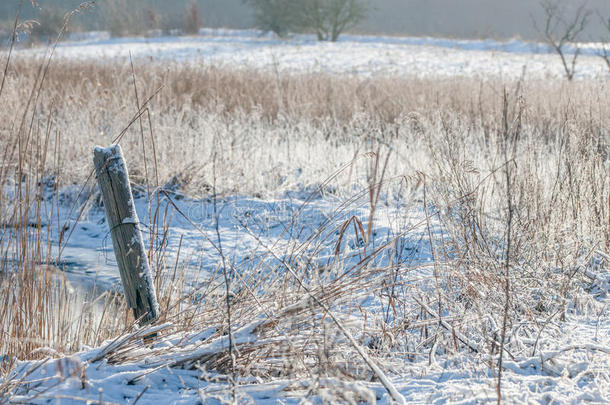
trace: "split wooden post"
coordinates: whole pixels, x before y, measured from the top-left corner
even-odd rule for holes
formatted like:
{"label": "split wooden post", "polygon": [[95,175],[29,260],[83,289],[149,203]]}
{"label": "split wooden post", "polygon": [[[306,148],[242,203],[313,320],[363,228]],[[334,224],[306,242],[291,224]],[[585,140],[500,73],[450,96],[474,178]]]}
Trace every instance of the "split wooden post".
{"label": "split wooden post", "polygon": [[134,315],[143,324],[148,324],[159,318],[159,309],[141,232],[130,185],[128,173],[121,147],[117,145],[113,145],[107,148],[96,147],[94,151],[94,163],[100,189],[102,194],[115,255],[118,265],[124,290],[129,307],[133,309]]}

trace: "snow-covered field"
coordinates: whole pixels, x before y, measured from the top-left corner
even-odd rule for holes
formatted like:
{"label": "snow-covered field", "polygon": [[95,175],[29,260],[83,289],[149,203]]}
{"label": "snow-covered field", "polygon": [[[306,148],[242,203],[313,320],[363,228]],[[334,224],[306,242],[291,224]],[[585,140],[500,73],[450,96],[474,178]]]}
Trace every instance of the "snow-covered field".
{"label": "snow-covered field", "polygon": [[[161,194],[159,207],[155,196],[150,199],[142,195],[135,200],[147,245],[150,241],[151,213],[169,212],[168,218],[158,218],[159,223],[166,222],[161,249],[167,263],[177,262],[178,249],[189,288],[197,289],[218,279],[221,260],[217,246],[222,246],[223,253],[242,277],[252,277],[263,269],[270,269],[296,257],[318,259],[316,267],[323,268],[333,262],[339,241],[343,266],[356,268],[366,254],[358,234],[348,234],[341,243],[338,236],[340,226],[354,216],[368,226],[367,195],[346,199],[314,192],[289,193],[275,200],[261,200],[245,196],[203,201],[192,200],[170,192],[169,197]],[[104,403],[176,404],[221,403],[230,402],[233,394],[224,376],[216,372],[170,367],[168,359],[199,357],[204,353],[215,353],[228,346],[226,337],[206,338],[212,333],[198,330],[169,336],[151,347],[129,348],[134,360],[111,361],[122,346],[132,346],[147,329],[126,334],[125,341],[108,341],[98,348],[86,348],[74,355],[45,361],[20,363],[13,377],[20,382],[12,401],[36,404],[57,403],[65,404]],[[608,270],[593,283],[599,311],[590,318],[574,315],[561,322],[550,319],[538,336],[535,353],[512,354],[504,363],[503,395],[511,403],[607,403],[610,399],[610,323],[607,316],[610,285]],[[416,362],[399,353],[385,361],[391,381],[408,403],[453,403],[472,404],[496,401],[495,377],[481,353],[436,354],[434,345],[428,355]],[[428,236],[439,238],[441,231],[436,222],[428,223],[422,209],[397,202],[381,207],[377,213],[369,253],[391,240],[399,248],[370,262],[371,267],[385,268],[395,261],[402,267],[416,269],[400,277],[402,282],[425,290],[433,290],[432,263]],[[67,276],[78,286],[118,287],[119,278],[112,252],[103,208],[94,206],[78,222],[74,202],[63,206],[58,222],[72,229],[62,254]],[[239,403],[292,404],[328,399],[341,402],[356,398],[365,403],[393,403],[381,382],[349,381],[330,376],[296,380],[279,378],[272,382],[240,377],[235,393]],[[267,320],[259,316],[233,333],[233,344],[252,344],[251,329]],[[359,304],[373,312],[381,310],[373,295],[357,294]],[[485,342],[471,339],[466,342],[479,351]],[[172,325],[164,324],[152,330],[162,330]],[[54,207],[53,196],[49,193],[49,206]]]}
{"label": "snow-covered field", "polygon": [[[347,364],[343,374],[323,373],[321,364],[304,363],[311,371],[307,377],[292,379],[280,373],[239,377],[234,388],[225,372],[205,368],[229,349],[227,334],[214,327],[175,330],[170,320],[151,329],[134,329],[97,347],[85,347],[68,357],[52,351],[48,360],[20,362],[11,376],[14,383],[11,400],[16,403],[49,404],[115,403],[122,404],[185,404],[230,403],[234,394],[237,403],[289,404],[333,402],[390,403],[402,397],[405,403],[447,403],[476,404],[496,401],[498,319],[490,312],[450,309],[423,311],[437,304],[423,300],[428,293],[434,300],[439,288],[438,271],[450,278],[452,272],[435,259],[434,246],[439,250],[446,231],[434,211],[455,208],[426,206],[422,194],[408,203],[382,195],[373,216],[366,187],[347,196],[329,187],[289,190],[273,199],[239,195],[193,200],[168,186],[167,193],[148,195],[145,186],[136,188],[136,206],[147,246],[152,240],[159,263],[152,267],[179,271],[186,288],[195,291],[210,284],[223,288],[221,268],[230,267],[235,297],[247,293],[266,299],[263,286],[300,292],[303,298],[293,303],[252,303],[253,309],[240,318],[231,338],[242,360],[263,346],[271,352],[282,345],[312,350],[303,340],[316,338],[297,334],[289,324],[292,309],[324,331],[333,311],[357,341],[351,343],[347,333],[338,333],[327,346],[318,347],[320,360],[336,346],[349,349],[341,359],[333,358],[337,365]],[[284,42],[254,31],[204,30],[201,36],[111,39],[98,36],[60,43],[53,58],[125,64],[130,56],[141,62],[188,64],[251,69],[275,72],[442,77],[557,79],[564,75],[558,57],[539,45],[517,41],[505,42],[345,36],[337,43],[320,43],[302,35]],[[577,286],[583,294],[554,313],[527,311],[507,340],[502,390],[506,403],[610,403],[610,258],[594,246],[566,283]],[[53,258],[61,251],[60,265],[76,288],[110,290],[120,286],[103,207],[79,194],[79,187],[46,191],[42,227],[49,230]],[[608,70],[592,44],[579,59],[577,79],[609,80]],[[329,311],[318,310],[305,287],[290,289],[296,278],[290,266],[316,270],[300,274],[317,295],[328,299]],[[338,286],[352,287],[348,279],[360,277],[357,291],[334,301],[324,294]],[[355,346],[375,355],[383,374],[369,371]],[[206,305],[221,307],[226,303],[219,293],[203,300]],[[143,344],[141,338],[154,330],[162,336],[154,345]],[[486,323],[494,336],[485,336],[468,322]],[[17,56],[43,55],[44,49],[18,50]],[[272,354],[266,365],[288,367]],[[391,292],[385,283],[403,287],[402,294]],[[367,244],[363,237],[371,220],[371,238]],[[379,349],[384,341],[392,341],[390,350]],[[548,300],[552,305],[560,301],[559,292]],[[287,360],[300,363],[298,352]],[[392,387],[400,393],[392,398]],[[257,362],[247,365],[256,371]],[[451,302],[461,304],[462,296]],[[395,335],[406,341],[393,341]]]}
{"label": "snow-covered field", "polygon": [[[367,76],[380,75],[406,75],[420,77],[436,77],[472,76],[482,78],[496,78],[517,79],[521,77],[542,79],[563,77],[564,73],[558,56],[549,51],[546,45],[515,40],[507,42],[488,40],[457,40],[425,38],[377,37],[345,35],[336,43],[319,42],[308,36],[300,35],[288,40],[279,40],[252,30],[201,30],[201,36],[183,37],[124,38],[114,39],[101,32],[84,40],[62,42],[56,52],[58,58],[95,60],[102,61],[124,60],[130,57],[152,62],[171,62],[273,71],[274,72],[351,74]],[[604,77],[608,75],[607,67],[601,58],[594,55],[601,51],[601,44],[583,44],[583,54],[579,59],[576,78]],[[23,50],[22,52],[40,54],[43,50]]]}

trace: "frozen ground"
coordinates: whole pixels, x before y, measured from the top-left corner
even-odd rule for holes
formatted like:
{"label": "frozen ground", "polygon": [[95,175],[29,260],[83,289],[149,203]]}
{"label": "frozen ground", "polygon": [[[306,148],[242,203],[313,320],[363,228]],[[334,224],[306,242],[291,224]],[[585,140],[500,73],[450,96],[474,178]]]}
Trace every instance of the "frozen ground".
{"label": "frozen ground", "polygon": [[[220,245],[229,261],[244,274],[255,271],[261,262],[271,263],[302,249],[302,255],[315,257],[321,267],[329,263],[336,252],[339,230],[336,226],[355,216],[367,226],[368,214],[366,194],[356,201],[318,192],[287,193],[282,199],[262,200],[245,196],[195,201],[170,192],[174,205],[163,195],[150,199],[140,189],[136,205],[147,244],[150,240],[152,227],[150,216],[159,207],[168,232],[158,249],[165,262],[174,263],[180,245],[181,271],[192,288],[215,277],[221,258],[214,245]],[[100,400],[105,403],[174,404],[224,403],[230,399],[231,391],[225,377],[217,372],[160,367],[169,356],[162,349],[176,350],[175,357],[227,347],[226,336],[185,345],[185,335],[167,337],[153,348],[140,347],[135,360],[111,365],[103,356],[115,342],[106,342],[99,348],[86,348],[73,356],[42,362],[20,362],[14,378],[22,378],[14,400],[37,404],[55,403],[76,404]],[[504,394],[510,403],[608,403],[610,399],[610,322],[608,317],[609,285],[607,276],[596,288],[599,312],[589,317],[569,313],[565,321],[552,320],[540,335],[535,354],[526,351],[505,360]],[[393,383],[409,403],[483,403],[495,401],[495,378],[485,359],[474,353],[469,356],[459,353],[437,357],[433,354],[407,361],[399,353],[385,365]],[[76,224],[79,208],[84,201],[72,190],[63,194],[59,220],[53,227],[70,229],[61,258],[70,278],[78,283],[87,278],[106,288],[116,287],[119,280],[102,208],[93,205]],[[240,403],[280,403],[295,404],[350,393],[364,402],[391,403],[391,398],[379,382],[345,382],[333,378],[321,379],[278,380],[263,383],[253,378],[240,379],[236,393]],[[408,275],[414,285],[428,279],[431,260],[426,223],[420,202],[408,207],[395,202],[382,205],[376,216],[373,248],[398,236],[400,262],[420,270]],[[362,260],[362,241],[350,232],[341,244],[347,267]],[[239,325],[243,328],[235,332],[234,342],[251,342],[248,325]],[[382,254],[374,264],[381,266],[394,259]],[[441,229],[433,222],[431,232],[437,237]],[[256,317],[253,323],[265,321]],[[270,247],[277,256],[269,255]],[[50,194],[49,207],[54,205]]]}
{"label": "frozen ground", "polygon": [[[276,72],[350,74],[366,76],[379,75],[406,75],[420,77],[439,76],[443,77],[466,76],[485,78],[519,78],[524,75],[530,78],[560,77],[564,75],[558,56],[549,52],[545,45],[514,40],[507,42],[488,40],[458,40],[427,38],[378,37],[343,35],[337,43],[319,42],[308,36],[296,36],[289,40],[279,40],[252,30],[202,30],[200,36],[184,37],[149,37],[113,39],[103,33],[80,37],[80,41],[73,40],[61,43],[56,54],[57,58],[91,60],[103,62],[126,59],[130,56],[149,62],[176,62],[197,65],[210,65],[234,68],[244,68]],[[594,54],[601,49],[599,44],[583,44],[583,54],[579,60],[576,76],[580,78],[607,77],[608,70],[603,60]],[[39,55],[45,51],[40,48],[31,50],[22,50],[21,53]]]}
{"label": "frozen ground", "polygon": [[[223,252],[236,268],[255,267],[259,260],[270,259],[267,247],[272,246],[280,257],[287,256],[293,248],[308,242],[321,267],[334,257],[339,230],[336,226],[356,215],[366,227],[368,220],[368,207],[365,194],[356,200],[345,200],[329,195],[319,195],[314,191],[315,198],[306,192],[288,193],[282,199],[262,200],[246,196],[226,197],[215,202],[211,200],[196,201],[173,193],[171,202],[164,194],[150,199],[141,194],[135,201],[146,246],[150,243],[156,216],[157,222],[155,245],[166,263],[174,263],[180,245],[180,261],[187,267],[184,275],[191,283],[216,271],[220,257],[217,246],[222,246]],[[61,204],[60,217],[42,215],[53,220],[50,236],[54,243],[53,257],[57,257],[61,248],[60,262],[71,279],[79,284],[89,279],[89,288],[94,284],[108,289],[120,281],[112,249],[112,245],[103,207],[91,207],[79,218],[84,196],[78,200],[59,198],[70,203]],[[421,210],[405,210],[402,205],[385,207],[377,212],[371,249],[410,229],[409,234],[402,237],[402,260],[420,264],[429,262],[430,255],[424,239],[425,221]],[[343,244],[343,252],[357,262],[362,241],[346,238]],[[54,207],[54,196],[50,195],[48,206]],[[59,245],[60,238],[64,241]]]}

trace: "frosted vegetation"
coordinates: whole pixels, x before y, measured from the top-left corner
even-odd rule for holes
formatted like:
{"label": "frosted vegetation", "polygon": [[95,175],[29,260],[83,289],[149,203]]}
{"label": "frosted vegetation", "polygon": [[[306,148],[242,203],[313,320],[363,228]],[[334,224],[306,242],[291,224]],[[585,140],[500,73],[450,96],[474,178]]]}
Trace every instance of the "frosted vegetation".
{"label": "frosted vegetation", "polygon": [[[610,402],[609,264],[610,260],[610,94],[607,74],[583,75],[572,83],[558,78],[553,62],[521,80],[522,69],[504,76],[476,74],[465,68],[459,77],[414,70],[375,75],[348,74],[350,63],[343,60],[343,71],[274,69],[274,64],[246,68],[222,62],[148,60],[134,48],[135,61],[111,57],[101,62],[65,53],[47,66],[32,53],[18,53],[10,64],[1,94],[0,138],[1,219],[0,353],[3,357],[2,401],[34,403],[98,401],[104,403],[218,403],[380,402],[473,403],[497,400],[498,392],[506,402]],[[162,315],[155,325],[137,328],[122,296],[92,165],[93,145],[120,143],[127,158]],[[493,51],[444,51],[447,59],[460,54],[493,58]],[[318,46],[319,60],[332,59],[335,49]],[[279,46],[279,61],[289,61],[291,53]]]}

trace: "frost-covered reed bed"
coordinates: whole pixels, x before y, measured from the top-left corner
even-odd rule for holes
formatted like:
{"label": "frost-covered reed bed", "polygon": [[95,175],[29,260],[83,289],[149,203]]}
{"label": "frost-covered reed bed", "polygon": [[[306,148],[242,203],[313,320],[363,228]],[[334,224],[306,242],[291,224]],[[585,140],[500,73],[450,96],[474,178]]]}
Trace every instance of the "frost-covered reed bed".
{"label": "frost-covered reed bed", "polygon": [[[8,353],[21,359],[37,359],[52,352],[36,350],[47,345],[64,354],[79,351],[77,372],[44,379],[37,372],[61,364],[51,360],[25,378],[42,378],[41,387],[60,387],[39,395],[59,395],[67,380],[84,378],[105,359],[104,372],[130,366],[129,381],[144,385],[169,368],[186,367],[190,376],[222,379],[228,396],[242,384],[288,381],[282,391],[347,400],[342,395],[382,397],[376,389],[332,389],[352,381],[376,381],[388,376],[407,398],[423,400],[408,388],[420,376],[442,376],[445,369],[457,378],[451,390],[434,394],[436,399],[493,398],[498,370],[504,371],[506,400],[564,400],[572,396],[597,401],[608,400],[608,305],[610,233],[610,178],[609,174],[610,98],[606,81],[536,81],[493,83],[474,80],[367,79],[278,74],[155,65],[128,67],[69,62],[51,65],[43,81],[34,66],[17,61],[10,67],[1,101],[12,107],[0,111],[2,199],[0,203],[4,235],[2,249],[23,264],[3,273],[2,311],[21,324],[60,325],[57,311],[18,311],[16,306],[58,294],[54,285],[34,289],[28,280],[47,277],[36,270],[48,228],[32,226],[42,213],[50,178],[56,204],[76,202],[76,214],[98,204],[90,160],[93,145],[112,143],[118,136],[128,158],[133,181],[143,195],[163,185],[172,199],[188,196],[222,206],[225,197],[244,195],[270,200],[300,192],[307,207],[309,195],[346,203],[324,221],[308,224],[296,215],[284,225],[331,236],[319,250],[316,239],[292,239],[279,251],[272,245],[263,245],[268,258],[233,268],[234,259],[217,250],[218,272],[195,291],[178,275],[193,262],[158,260],[158,289],[164,313],[154,345],[145,347],[125,308],[99,322],[98,327],[84,323],[80,340],[31,329],[21,339],[39,343],[23,346],[2,340]],[[403,235],[414,231],[407,226],[371,247],[379,213],[388,207],[416,210],[431,260],[410,262],[396,252]],[[19,373],[2,388],[20,400],[33,400],[39,394],[18,388]],[[162,257],[166,245],[151,243],[151,258]],[[182,215],[169,203],[160,218]],[[366,361],[367,357],[384,371],[380,377]],[[471,392],[459,384],[465,379],[477,385]],[[341,248],[348,237],[356,241],[348,251]],[[155,232],[163,237],[169,218]],[[355,205],[362,210],[359,216],[348,215]],[[238,232],[258,234],[242,224]],[[63,191],[72,185],[81,197]],[[98,349],[87,349],[117,335]],[[69,315],[75,323],[85,314]],[[74,388],[70,395],[86,395]],[[338,247],[329,258],[328,247]],[[14,301],[14,290],[24,299]]]}

